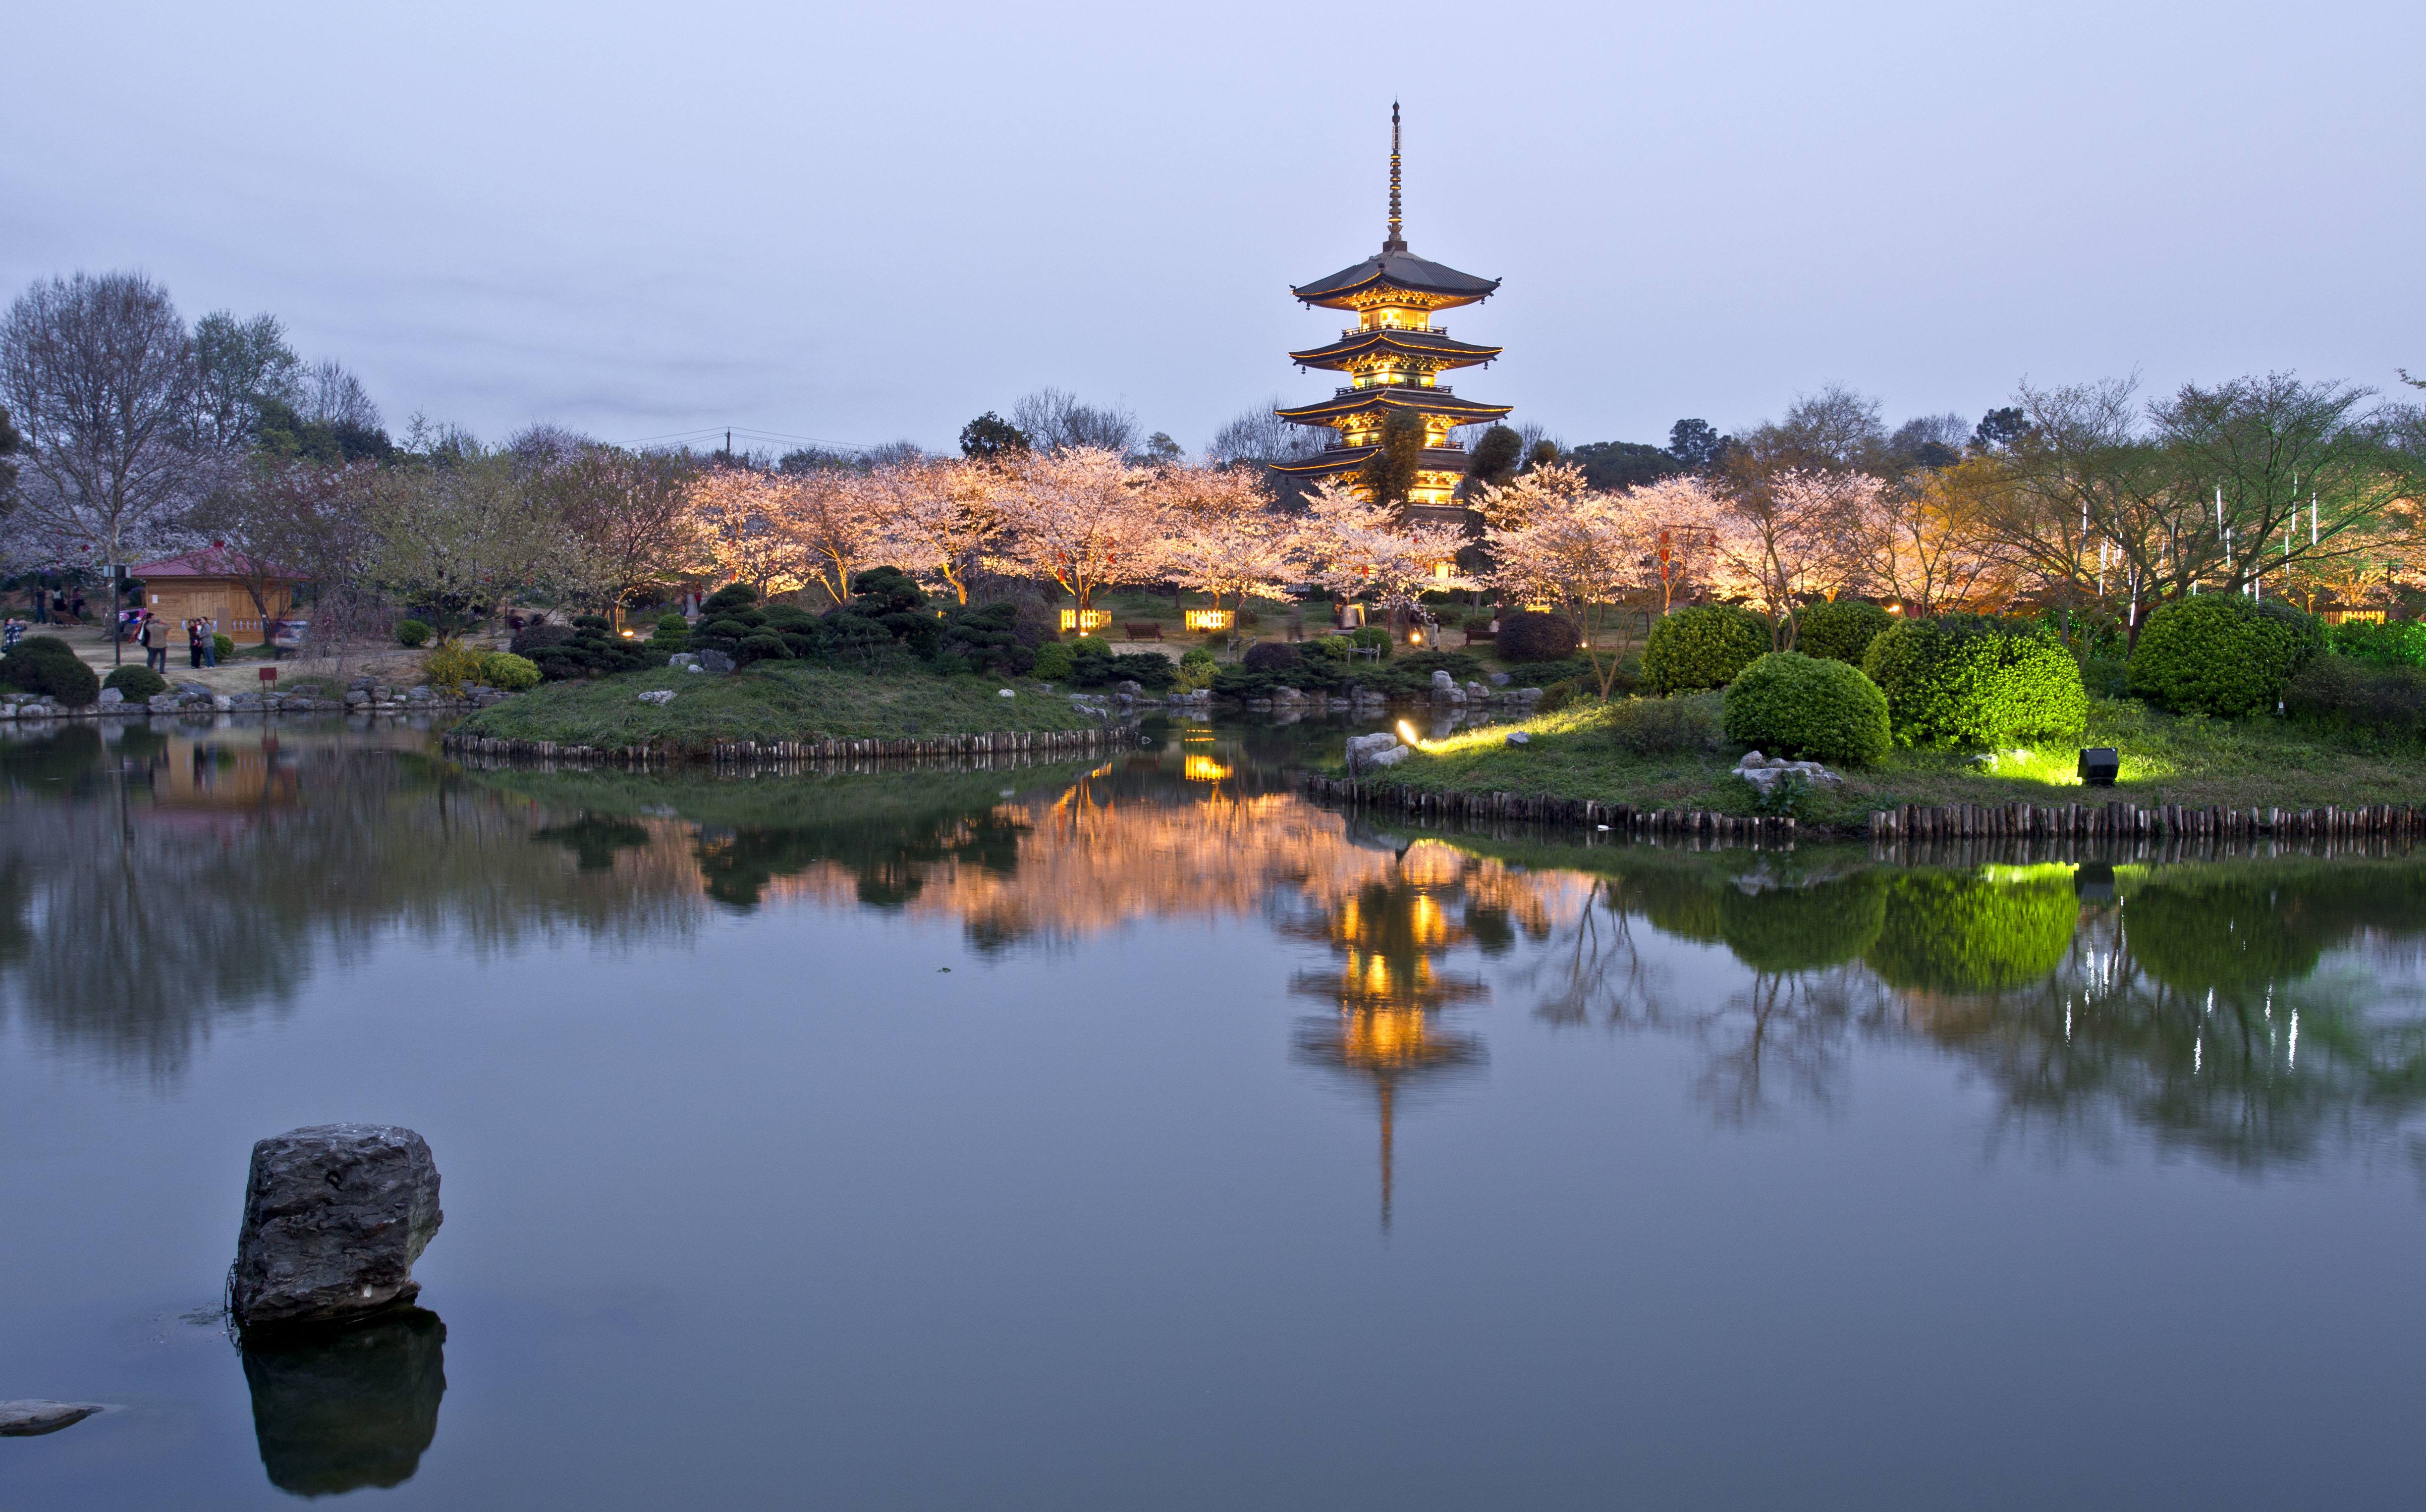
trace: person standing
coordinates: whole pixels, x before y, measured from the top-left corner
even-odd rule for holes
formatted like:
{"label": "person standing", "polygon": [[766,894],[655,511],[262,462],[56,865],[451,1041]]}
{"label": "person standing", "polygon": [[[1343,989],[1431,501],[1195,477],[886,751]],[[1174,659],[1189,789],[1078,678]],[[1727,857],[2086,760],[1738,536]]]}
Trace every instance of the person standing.
{"label": "person standing", "polygon": [[201,647],[203,667],[214,668],[218,665],[216,644],[218,635],[216,618],[204,617],[201,622]]}
{"label": "person standing", "polygon": [[189,619],[182,623],[188,644],[189,668],[200,669],[202,664],[200,622],[199,619]]}
{"label": "person standing", "polygon": [[146,612],[143,618],[138,635],[139,641],[145,651],[145,664],[148,669],[165,675],[167,651],[164,633],[157,626],[154,617]]}
{"label": "person standing", "polygon": [[70,615],[73,622],[79,625],[84,624],[86,603],[83,590],[79,587],[74,591],[69,603]]}

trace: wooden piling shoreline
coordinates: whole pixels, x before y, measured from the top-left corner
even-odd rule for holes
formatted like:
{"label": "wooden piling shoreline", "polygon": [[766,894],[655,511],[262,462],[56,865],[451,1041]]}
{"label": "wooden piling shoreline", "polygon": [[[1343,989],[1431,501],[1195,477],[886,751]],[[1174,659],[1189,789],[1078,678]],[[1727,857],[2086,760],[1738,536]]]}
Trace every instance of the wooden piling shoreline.
{"label": "wooden piling shoreline", "polygon": [[442,737],[441,748],[448,756],[498,764],[538,761],[554,764],[653,767],[697,763],[724,767],[892,761],[964,761],[989,758],[1061,759],[1109,751],[1127,744],[1128,732],[1120,728],[1092,727],[1063,732],[1009,732],[922,737],[713,742],[704,750],[652,745],[603,748],[560,742],[510,740],[449,733]]}
{"label": "wooden piling shoreline", "polygon": [[2402,848],[2426,837],[2426,809],[2402,805],[2293,810],[2141,806],[2115,800],[2101,804],[1907,805],[1870,813],[1866,829],[1803,824],[1790,817],[1738,816],[1693,809],[1649,809],[1628,804],[1502,793],[1431,793],[1302,772],[1299,781],[1309,796],[1331,802],[1386,811],[1424,820],[1511,821],[1599,830],[1628,837],[1768,845],[1868,838],[1875,853],[1934,850],[1964,842],[1994,843],[2001,856],[2016,842],[2065,842],[2066,852],[2122,850],[2135,854],[2246,852],[2313,851],[2318,842],[2334,850]]}

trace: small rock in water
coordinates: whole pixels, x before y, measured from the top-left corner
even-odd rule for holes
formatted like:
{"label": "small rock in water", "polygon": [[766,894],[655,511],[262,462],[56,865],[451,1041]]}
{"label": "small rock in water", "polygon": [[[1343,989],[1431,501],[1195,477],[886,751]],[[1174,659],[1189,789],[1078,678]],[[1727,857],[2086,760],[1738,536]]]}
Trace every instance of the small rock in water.
{"label": "small rock in water", "polygon": [[0,1437],[32,1437],[56,1432],[106,1409],[103,1405],[30,1399],[0,1402]]}
{"label": "small rock in water", "polygon": [[420,1292],[410,1269],[440,1226],[439,1178],[429,1146],[416,1132],[396,1126],[337,1124],[301,1128],[255,1143],[236,1259],[229,1279],[232,1311],[240,1329],[350,1320],[408,1301]]}
{"label": "small rock in water", "polygon": [[638,700],[644,703],[661,706],[671,702],[675,696],[674,690],[669,689],[643,691],[637,695]]}

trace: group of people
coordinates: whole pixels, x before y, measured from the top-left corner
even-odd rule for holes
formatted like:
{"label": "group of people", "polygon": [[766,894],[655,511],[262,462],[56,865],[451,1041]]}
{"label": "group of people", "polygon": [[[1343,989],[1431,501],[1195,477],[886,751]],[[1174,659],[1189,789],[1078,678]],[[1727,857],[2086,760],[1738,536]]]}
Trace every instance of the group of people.
{"label": "group of people", "polygon": [[[135,637],[144,649],[147,668],[156,672],[166,673],[168,653],[175,636],[162,619],[146,609],[127,610],[127,617],[135,621]],[[217,666],[217,621],[206,617],[185,619],[181,627],[186,639],[190,668],[197,669]]]}

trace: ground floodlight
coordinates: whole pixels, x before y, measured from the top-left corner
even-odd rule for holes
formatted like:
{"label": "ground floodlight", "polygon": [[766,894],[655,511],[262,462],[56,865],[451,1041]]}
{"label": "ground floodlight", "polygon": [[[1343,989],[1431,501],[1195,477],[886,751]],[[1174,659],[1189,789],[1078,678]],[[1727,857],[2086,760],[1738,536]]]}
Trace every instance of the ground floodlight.
{"label": "ground floodlight", "polygon": [[2081,781],[2089,785],[2111,787],[2119,775],[2119,753],[2113,748],[2088,748],[2079,749],[2077,765],[2077,773]]}

